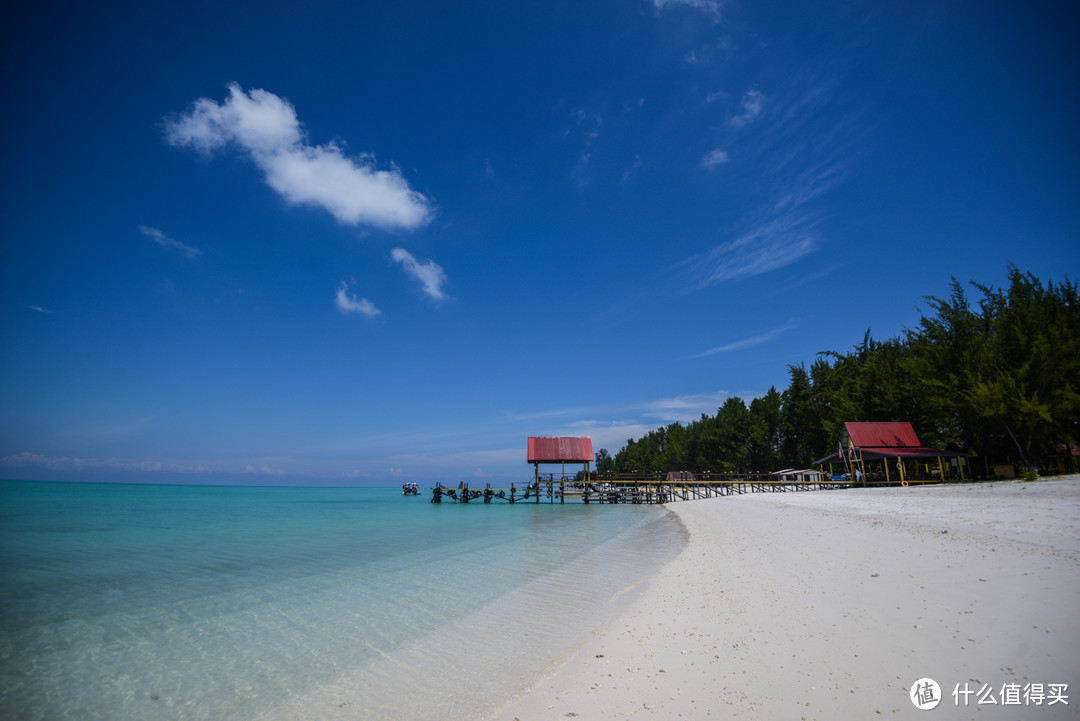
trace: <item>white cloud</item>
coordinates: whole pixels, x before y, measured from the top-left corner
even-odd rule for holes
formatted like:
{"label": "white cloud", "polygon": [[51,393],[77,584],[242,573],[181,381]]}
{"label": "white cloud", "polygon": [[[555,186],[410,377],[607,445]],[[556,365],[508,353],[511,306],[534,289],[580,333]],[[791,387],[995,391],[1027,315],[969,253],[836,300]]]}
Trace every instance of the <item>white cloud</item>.
{"label": "white cloud", "polygon": [[185,244],[181,242],[168,237],[161,231],[155,228],[146,226],[139,226],[140,232],[145,236],[150,238],[161,247],[173,249],[178,251],[187,258],[192,259],[199,257],[202,253],[200,249]]}
{"label": "white cloud", "polygon": [[677,6],[685,6],[697,9],[713,16],[718,20],[721,16],[724,3],[723,0],[652,0],[654,6],[659,10]]}
{"label": "white cloud", "polygon": [[398,168],[376,169],[372,155],[348,158],[336,143],[312,146],[307,142],[294,108],[288,101],[264,90],[255,89],[247,93],[236,83],[228,85],[230,95],[221,105],[208,98],[198,98],[187,112],[166,121],[166,139],[170,144],[210,153],[233,143],[245,151],[265,175],[266,182],[290,203],[322,207],[340,222],[350,225],[371,225],[376,227],[413,229],[429,221],[433,212],[431,201],[421,193],[412,190]]}
{"label": "white cloud", "polygon": [[29,305],[25,307],[38,313],[47,314],[55,314],[57,311],[50,310],[43,307],[39,305]]}
{"label": "white cloud", "polygon": [[339,287],[335,299],[335,304],[341,313],[348,315],[351,314],[361,314],[371,318],[378,316],[381,312],[372,302],[365,298],[356,298],[356,296],[348,292],[348,284],[343,281]]}
{"label": "white cloud", "polygon": [[727,123],[731,128],[741,128],[747,125],[753,121],[761,114],[766,98],[761,92],[755,89],[750,89],[743,97],[741,101],[741,113],[730,118]]}
{"label": "white cloud", "polygon": [[391,252],[391,256],[394,261],[401,264],[407,273],[420,282],[425,293],[433,299],[440,302],[445,296],[442,287],[448,279],[442,267],[431,260],[419,261],[410,253],[402,248],[394,248]]}
{"label": "white cloud", "polygon": [[707,169],[711,169],[717,166],[728,163],[730,160],[728,153],[722,149],[713,149],[704,155],[700,162],[702,166]]}

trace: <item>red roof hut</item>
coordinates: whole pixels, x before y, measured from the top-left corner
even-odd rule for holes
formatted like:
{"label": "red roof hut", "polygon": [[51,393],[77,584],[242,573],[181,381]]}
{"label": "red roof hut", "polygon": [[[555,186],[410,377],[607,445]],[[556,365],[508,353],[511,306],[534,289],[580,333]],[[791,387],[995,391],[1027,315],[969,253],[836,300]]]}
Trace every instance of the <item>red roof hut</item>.
{"label": "red roof hut", "polygon": [[583,463],[586,476],[589,476],[589,467],[594,458],[591,437],[528,437],[528,462],[534,464],[536,481],[539,482],[539,464],[544,463],[560,463],[562,467],[562,475],[565,481],[565,462]]}
{"label": "red roof hut", "polygon": [[528,463],[537,463],[583,462],[588,463],[594,459],[591,438],[587,437],[528,437]]}
{"label": "red roof hut", "polygon": [[[887,481],[889,477],[889,461],[894,458],[900,480],[904,479],[904,461],[927,463],[936,458],[940,470],[944,470],[940,459],[963,457],[963,453],[932,448],[923,446],[909,422],[846,422],[842,432],[838,451],[815,462],[819,464],[880,461]],[[962,464],[957,463],[959,472],[963,478]]]}

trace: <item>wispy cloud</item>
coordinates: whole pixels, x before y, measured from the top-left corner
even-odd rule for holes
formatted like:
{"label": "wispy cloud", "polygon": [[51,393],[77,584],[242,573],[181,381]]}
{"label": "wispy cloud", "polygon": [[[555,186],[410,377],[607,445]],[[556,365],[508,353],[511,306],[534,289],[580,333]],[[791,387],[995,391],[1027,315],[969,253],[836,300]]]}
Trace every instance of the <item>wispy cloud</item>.
{"label": "wispy cloud", "polygon": [[284,469],[263,465],[256,466],[252,464],[247,464],[242,472],[246,474],[263,475],[270,475],[282,477],[288,474]]}
{"label": "wispy cloud", "polygon": [[651,401],[645,407],[645,416],[668,422],[677,421],[684,422],[698,419],[702,413],[714,415],[717,410],[730,395],[727,391],[720,390],[710,392],[680,395]]}
{"label": "wispy cloud", "polygon": [[659,10],[680,6],[694,8],[712,16],[718,20],[721,18],[724,4],[724,0],[652,0],[653,6]]}
{"label": "wispy cloud", "polygon": [[162,473],[188,474],[235,473],[262,475],[284,476],[288,473],[282,468],[261,463],[248,463],[240,470],[237,465],[231,468],[213,467],[202,464],[190,464],[151,460],[135,460],[112,457],[105,459],[45,455],[27,452],[0,458],[0,465],[9,466],[42,468],[48,470],[60,472],[83,472],[96,470],[115,471],[126,471],[151,474]]}
{"label": "wispy cloud", "polygon": [[585,152],[580,155],[578,160],[571,169],[570,175],[574,182],[579,188],[583,189],[589,185],[591,153]]}
{"label": "wispy cloud", "polygon": [[820,241],[815,222],[809,214],[783,213],[757,224],[734,240],[721,244],[704,253],[692,257],[680,265],[691,266],[693,287],[700,288],[731,280],[751,277],[776,270],[791,264],[816,249]]}
{"label": "wispy cloud", "polygon": [[562,425],[552,432],[557,435],[588,436],[592,438],[594,450],[605,448],[613,453],[622,448],[627,439],[640,437],[659,426],[676,422],[683,423],[699,420],[702,415],[714,415],[730,394],[723,390],[694,394],[688,394],[651,400],[620,409],[610,409],[619,417],[603,421],[595,418],[575,421]]}
{"label": "wispy cloud", "polygon": [[578,128],[584,137],[586,144],[590,143],[600,136],[600,129],[603,124],[603,120],[601,115],[597,113],[587,111],[583,109],[578,109],[573,114]]}
{"label": "wispy cloud", "polygon": [[306,138],[294,108],[287,100],[261,89],[254,89],[247,93],[236,82],[228,85],[229,97],[220,104],[208,98],[197,99],[188,111],[166,120],[166,140],[174,146],[187,147],[209,154],[232,144],[243,150],[264,173],[266,182],[290,203],[318,206],[330,213],[340,222],[350,225],[369,225],[384,228],[414,229],[429,221],[433,213],[433,205],[429,198],[411,188],[398,168],[377,169],[373,156],[348,157],[337,144],[311,145]]}
{"label": "wispy cloud", "polygon": [[702,413],[714,414],[730,394],[727,390],[713,391],[642,400],[623,404],[599,405],[588,407],[573,407],[526,413],[509,413],[505,415],[508,421],[516,423],[527,423],[534,428],[541,428],[531,434],[552,435],[591,435],[595,440],[598,434],[609,440],[613,435],[623,442],[627,437],[638,436],[654,428],[657,423],[684,422],[698,419]]}
{"label": "wispy cloud", "polygon": [[355,314],[360,314],[372,318],[381,314],[381,311],[370,301],[366,298],[358,298],[354,295],[348,292],[348,283],[343,280],[337,291],[335,298],[335,305],[341,313],[346,315]]}
{"label": "wispy cloud", "polygon": [[755,89],[750,89],[743,97],[740,104],[740,112],[727,120],[727,125],[732,128],[739,129],[751,123],[761,115],[766,99],[764,95],[759,91]]}
{"label": "wispy cloud", "polygon": [[719,148],[710,151],[703,156],[700,162],[705,169],[711,169],[717,166],[727,164],[730,160],[729,154],[724,150]]}
{"label": "wispy cloud", "polygon": [[401,264],[405,271],[421,283],[424,292],[435,301],[440,301],[444,299],[445,295],[442,288],[447,281],[447,277],[442,267],[431,260],[418,261],[412,254],[402,248],[394,248],[391,252],[391,256],[394,262]]}
{"label": "wispy cloud", "polygon": [[416,477],[418,471],[423,478],[436,479],[449,471],[449,477],[466,478],[506,478],[507,469],[523,467],[526,454],[525,448],[520,447],[499,449],[481,449],[467,450],[449,453],[414,453],[394,455],[384,460],[391,464],[390,475],[394,477]]}
{"label": "wispy cloud", "polygon": [[584,420],[565,426],[558,435],[579,436],[587,436],[591,438],[594,452],[598,452],[602,448],[609,450],[612,455],[624,446],[627,440],[633,438],[639,438],[656,427],[652,425],[630,420],[608,421]]}
{"label": "wispy cloud", "polygon": [[39,305],[27,305],[26,308],[42,314],[55,314],[57,311],[50,310],[43,307]]}
{"label": "wispy cloud", "polygon": [[[692,256],[676,266],[685,269],[687,286],[692,289],[760,275],[787,267],[819,249],[824,243],[823,222],[826,217],[816,201],[846,177],[855,157],[858,130],[847,118],[823,120],[822,107],[832,102],[837,83],[828,76],[819,79],[811,73],[793,79],[790,85],[767,96],[756,89],[746,92],[740,103],[741,111],[726,123],[733,142],[740,142],[741,154],[753,158],[757,176],[751,185],[744,215],[725,233],[726,239],[709,250]],[[743,133],[752,123],[761,130],[758,134]],[[771,112],[763,112],[767,100]]]}
{"label": "wispy cloud", "polygon": [[577,159],[570,171],[570,177],[579,189],[585,189],[590,183],[592,172],[591,164],[594,146],[594,142],[600,137],[603,119],[600,114],[582,109],[578,109],[572,113],[574,125],[564,131],[563,136],[569,138],[582,141],[582,148]]}
{"label": "wispy cloud", "polygon": [[202,255],[202,250],[198,248],[191,246],[166,236],[160,229],[142,225],[138,228],[143,235],[150,238],[157,244],[162,247],[175,250],[190,259],[194,259]]}
{"label": "wispy cloud", "polygon": [[617,404],[570,407],[523,413],[506,413],[505,416],[508,421],[534,423],[541,420],[581,416],[601,417],[606,416],[630,417],[639,415],[643,417],[671,420],[693,419],[700,415],[699,411],[706,412],[714,412],[730,394],[726,389],[701,393],[689,394]]}
{"label": "wispy cloud", "polygon": [[755,336],[728,343],[687,357],[693,359],[739,350],[769,342],[784,333],[796,327],[795,321],[791,321],[785,325]]}

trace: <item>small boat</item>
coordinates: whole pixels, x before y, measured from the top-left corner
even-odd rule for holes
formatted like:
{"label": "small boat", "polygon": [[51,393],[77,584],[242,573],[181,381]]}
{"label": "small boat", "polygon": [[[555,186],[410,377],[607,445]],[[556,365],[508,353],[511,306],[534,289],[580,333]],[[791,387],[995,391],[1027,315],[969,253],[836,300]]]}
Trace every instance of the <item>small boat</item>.
{"label": "small boat", "polygon": [[402,487],[402,491],[403,495],[408,496],[418,496],[420,493],[419,487],[417,483],[405,483]]}

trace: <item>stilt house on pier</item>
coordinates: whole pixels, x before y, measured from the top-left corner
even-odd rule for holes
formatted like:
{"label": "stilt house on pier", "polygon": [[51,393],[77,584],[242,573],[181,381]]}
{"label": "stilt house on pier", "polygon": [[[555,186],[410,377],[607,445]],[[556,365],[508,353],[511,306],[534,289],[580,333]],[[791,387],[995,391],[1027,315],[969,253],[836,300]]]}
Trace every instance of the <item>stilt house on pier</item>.
{"label": "stilt house on pier", "polygon": [[586,481],[590,472],[590,465],[594,458],[591,437],[528,437],[528,463],[533,464],[535,469],[535,478],[538,484],[540,477],[540,464],[549,464],[558,463],[561,467],[561,477],[565,483],[566,477],[566,463],[583,463]]}

